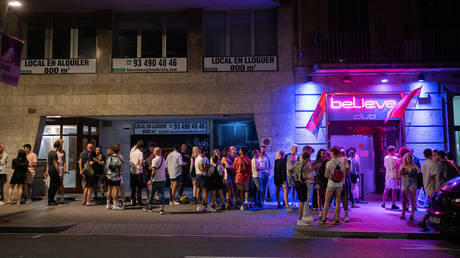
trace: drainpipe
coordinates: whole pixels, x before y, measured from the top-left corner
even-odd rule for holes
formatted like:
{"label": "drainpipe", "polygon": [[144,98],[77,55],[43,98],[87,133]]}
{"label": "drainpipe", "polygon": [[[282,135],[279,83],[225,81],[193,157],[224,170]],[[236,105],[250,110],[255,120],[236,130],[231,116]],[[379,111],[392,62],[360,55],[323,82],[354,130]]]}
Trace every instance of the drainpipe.
{"label": "drainpipe", "polygon": [[298,49],[298,57],[299,61],[301,61],[303,57],[303,53],[301,49],[302,47],[302,28],[301,9],[301,1],[303,0],[297,0],[297,23]]}

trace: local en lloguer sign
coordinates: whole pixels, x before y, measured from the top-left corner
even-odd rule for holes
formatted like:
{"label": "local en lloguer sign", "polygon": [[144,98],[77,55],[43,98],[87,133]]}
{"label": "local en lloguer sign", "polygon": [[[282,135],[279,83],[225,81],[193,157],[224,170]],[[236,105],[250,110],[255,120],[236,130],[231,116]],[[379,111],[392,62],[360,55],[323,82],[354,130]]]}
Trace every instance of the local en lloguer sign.
{"label": "local en lloguer sign", "polygon": [[373,94],[365,95],[355,94],[351,95],[335,94],[329,94],[327,100],[327,113],[329,121],[347,121],[370,120],[385,120],[387,114],[390,109],[396,106],[396,105],[401,98],[400,95],[382,94]]}
{"label": "local en lloguer sign", "polygon": [[203,72],[246,72],[269,71],[278,71],[277,56],[235,56],[231,57],[227,56],[225,57],[204,57],[203,68]]}

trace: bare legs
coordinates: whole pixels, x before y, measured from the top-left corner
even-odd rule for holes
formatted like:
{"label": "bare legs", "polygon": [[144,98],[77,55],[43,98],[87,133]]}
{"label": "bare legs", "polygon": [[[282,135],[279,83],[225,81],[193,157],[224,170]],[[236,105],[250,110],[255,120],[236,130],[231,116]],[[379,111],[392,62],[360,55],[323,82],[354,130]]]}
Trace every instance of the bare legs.
{"label": "bare legs", "polygon": [[218,194],[221,201],[222,201],[222,205],[226,204],[225,203],[225,200],[223,192],[223,190],[214,190],[213,189],[211,198],[212,200],[212,205],[215,206],[217,205],[217,196]]}
{"label": "bare legs", "polygon": [[[397,189],[391,189],[392,191],[392,206],[395,206],[396,204],[396,197]],[[385,188],[383,195],[382,206],[383,207],[385,207],[385,203],[387,198],[388,192],[390,189]]]}
{"label": "bare legs", "polygon": [[[18,188],[18,197],[17,204],[20,205],[21,203],[21,198],[23,194],[23,184],[17,184]],[[14,187],[17,185],[15,184],[10,184],[8,190],[8,195],[7,204],[11,204],[11,199]]]}
{"label": "bare legs", "polygon": [[336,221],[340,220],[339,219],[340,213],[341,190],[327,190],[326,193],[324,207],[322,214],[322,220],[323,222],[326,221],[330,204],[333,194],[335,198],[335,205],[336,203],[335,211]]}
{"label": "bare legs", "polygon": [[[290,186],[289,188],[285,182],[282,187],[283,187],[284,195],[284,200],[286,208],[286,209],[290,209],[288,201],[288,196],[290,188]],[[294,191],[294,195],[295,197],[295,193]]]}

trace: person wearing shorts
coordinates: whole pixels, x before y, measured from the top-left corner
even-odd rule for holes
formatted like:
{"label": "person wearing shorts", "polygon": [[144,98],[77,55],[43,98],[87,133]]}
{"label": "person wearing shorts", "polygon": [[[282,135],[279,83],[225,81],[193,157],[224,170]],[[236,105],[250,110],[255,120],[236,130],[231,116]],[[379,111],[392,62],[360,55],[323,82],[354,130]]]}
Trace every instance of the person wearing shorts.
{"label": "person wearing shorts", "polygon": [[403,160],[402,164],[400,168],[400,173],[402,176],[402,187],[403,197],[402,206],[403,206],[402,210],[401,219],[405,219],[405,214],[410,198],[411,204],[411,212],[410,219],[412,222],[415,218],[414,216],[416,204],[417,177],[418,173],[420,173],[420,167],[414,163],[413,155],[409,152],[403,156]]}
{"label": "person wearing shorts", "polygon": [[26,198],[26,204],[31,203],[32,191],[32,186],[36,172],[35,169],[37,165],[38,159],[37,155],[31,151],[31,146],[30,144],[26,144],[22,146],[27,155],[28,165],[28,170],[26,174],[26,177],[25,184],[27,187],[27,191],[24,191],[24,195]]}
{"label": "person wearing shorts", "polygon": [[[234,163],[235,177],[236,189],[239,193],[241,205],[240,209],[243,211],[249,208],[248,201],[249,180],[252,173],[251,165],[251,161],[246,155],[248,151],[245,147],[241,147],[239,151],[239,156],[235,159]],[[244,206],[243,203],[243,195],[244,197]]]}
{"label": "person wearing shorts", "polygon": [[385,189],[383,195],[383,199],[381,207],[385,209],[385,204],[389,190],[392,190],[392,209],[400,209],[396,204],[396,196],[397,192],[400,188],[400,182],[397,169],[397,165],[396,163],[398,159],[395,155],[396,151],[395,146],[388,146],[388,155],[384,157],[385,176]]}
{"label": "person wearing shorts", "polygon": [[209,159],[205,156],[206,152],[204,148],[205,147],[200,147],[199,150],[199,155],[196,157],[195,162],[196,179],[197,181],[198,187],[202,193],[202,203],[197,205],[197,212],[201,212],[206,211],[208,202],[209,179],[207,173],[210,166]]}
{"label": "person wearing shorts", "polygon": [[[107,172],[106,183],[107,181],[107,192],[106,199],[107,203],[106,206],[107,210],[113,209],[114,210],[121,210],[124,208],[118,204],[118,190],[120,186],[121,180],[121,172],[124,167],[124,161],[118,156],[119,152],[119,148],[115,146],[113,147],[108,147],[106,150],[108,159],[107,157],[105,168]],[[113,202],[113,207],[110,203],[111,197]]]}
{"label": "person wearing shorts", "polygon": [[[170,194],[170,205],[176,205],[180,204],[178,200],[176,201],[175,197],[183,180],[182,168],[183,164],[182,155],[180,152],[181,145],[176,145],[171,153],[170,152],[165,161],[171,183]],[[179,193],[177,198],[180,199]]]}

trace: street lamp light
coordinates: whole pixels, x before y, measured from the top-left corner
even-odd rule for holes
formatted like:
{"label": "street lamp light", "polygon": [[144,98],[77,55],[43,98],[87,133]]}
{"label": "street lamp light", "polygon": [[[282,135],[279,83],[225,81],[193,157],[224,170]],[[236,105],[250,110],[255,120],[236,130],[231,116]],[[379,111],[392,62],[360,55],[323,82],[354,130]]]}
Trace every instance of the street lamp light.
{"label": "street lamp light", "polygon": [[6,24],[6,17],[10,6],[13,7],[18,7],[22,6],[22,3],[20,1],[14,0],[9,0],[6,6],[5,7],[4,12],[1,23],[2,22],[1,26],[0,31],[3,32],[4,25]]}

